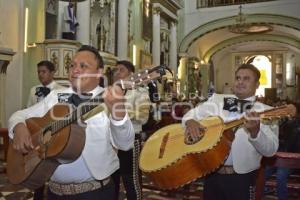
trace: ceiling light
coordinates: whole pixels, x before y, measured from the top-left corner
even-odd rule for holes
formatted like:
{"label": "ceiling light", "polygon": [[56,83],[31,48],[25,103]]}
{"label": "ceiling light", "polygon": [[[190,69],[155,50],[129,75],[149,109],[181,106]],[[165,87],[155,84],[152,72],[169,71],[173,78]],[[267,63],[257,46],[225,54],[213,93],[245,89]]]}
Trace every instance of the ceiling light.
{"label": "ceiling light", "polygon": [[246,16],[242,11],[242,5],[240,5],[239,8],[239,12],[237,16],[235,18],[236,23],[230,26],[229,27],[229,31],[233,33],[240,34],[245,34],[260,33],[264,33],[273,30],[272,26],[269,25],[264,23],[247,23]]}

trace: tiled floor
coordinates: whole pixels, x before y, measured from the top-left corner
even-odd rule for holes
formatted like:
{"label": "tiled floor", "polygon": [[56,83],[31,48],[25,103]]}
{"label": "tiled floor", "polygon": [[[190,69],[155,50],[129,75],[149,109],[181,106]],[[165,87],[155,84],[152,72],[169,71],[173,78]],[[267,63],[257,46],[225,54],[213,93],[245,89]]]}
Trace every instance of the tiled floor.
{"label": "tiled floor", "polygon": [[[169,192],[157,190],[151,183],[144,178],[143,197],[143,199],[148,200],[201,200],[202,183],[199,181],[195,183],[180,189],[176,191],[169,191]],[[29,190],[22,187],[9,184],[5,174],[0,172],[0,200],[33,200],[33,193]],[[265,197],[265,200],[277,199],[273,195]],[[123,191],[120,195],[120,200],[126,199]],[[298,198],[293,198],[295,200]]]}
{"label": "tiled floor", "polygon": [[[144,181],[145,184],[143,188],[143,199],[152,200],[175,200],[188,199],[192,200],[197,199],[199,200],[199,196],[201,196],[201,193],[199,192],[202,188],[201,183],[195,184],[192,185],[188,190],[185,188],[179,190],[175,192],[176,191],[172,191],[166,192],[157,190],[152,184],[147,181]],[[0,173],[0,200],[31,200],[33,199],[33,195],[32,191],[29,190],[20,186],[11,185],[8,181],[6,176],[5,173]],[[125,197],[125,193],[121,192],[120,196],[120,200],[122,200],[126,199]]]}
{"label": "tiled floor", "polygon": [[[200,181],[190,185],[189,188],[185,187],[176,191],[167,191],[169,192],[159,190],[153,185],[148,181],[146,177],[143,177],[143,199],[148,200],[181,200],[185,199],[196,200],[194,199],[200,200],[201,192],[202,188],[202,184]],[[20,186],[13,185],[9,183],[5,173],[5,164],[3,161],[3,152],[0,147],[0,200],[33,200],[33,194],[30,190]],[[121,186],[120,200],[125,200],[125,193]]]}
{"label": "tiled floor", "polygon": [[[203,186],[202,188],[202,182],[198,181],[175,191],[161,191],[159,190],[146,179],[148,178],[143,177],[143,199],[148,200],[201,200]],[[33,200],[33,193],[29,190],[19,186],[11,185],[8,181],[6,176],[4,172],[3,174],[3,169],[5,169],[5,163],[3,163],[3,159],[0,159],[0,196],[0,200]],[[273,194],[266,196],[263,200],[269,200],[276,199],[273,192]],[[289,200],[300,200],[300,197],[296,196],[293,194]],[[120,195],[120,200],[125,200],[125,194],[123,190]],[[2,157],[0,151],[0,158]]]}

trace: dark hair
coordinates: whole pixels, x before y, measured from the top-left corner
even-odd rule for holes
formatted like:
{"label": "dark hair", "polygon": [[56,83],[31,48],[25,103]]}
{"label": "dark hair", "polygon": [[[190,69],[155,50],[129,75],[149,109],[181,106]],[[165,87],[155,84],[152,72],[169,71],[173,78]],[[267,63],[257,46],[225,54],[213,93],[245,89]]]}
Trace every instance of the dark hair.
{"label": "dark hair", "polygon": [[252,71],[256,77],[256,81],[259,81],[261,75],[260,72],[254,65],[250,64],[243,64],[239,66],[235,73],[235,74],[240,70],[244,69],[248,69]]}
{"label": "dark hair", "polygon": [[76,51],[79,52],[84,51],[88,51],[94,54],[96,58],[97,62],[97,68],[103,68],[104,66],[103,58],[102,58],[97,49],[92,46],[87,45],[83,45]]}
{"label": "dark hair", "polygon": [[55,71],[55,67],[53,63],[47,60],[42,60],[44,61],[40,61],[37,65],[38,68],[42,66],[46,66],[47,69],[51,72]]}
{"label": "dark hair", "polygon": [[135,68],[133,64],[129,61],[125,60],[120,60],[122,61],[117,61],[116,65],[124,65],[128,70],[129,71],[134,73],[135,72]]}

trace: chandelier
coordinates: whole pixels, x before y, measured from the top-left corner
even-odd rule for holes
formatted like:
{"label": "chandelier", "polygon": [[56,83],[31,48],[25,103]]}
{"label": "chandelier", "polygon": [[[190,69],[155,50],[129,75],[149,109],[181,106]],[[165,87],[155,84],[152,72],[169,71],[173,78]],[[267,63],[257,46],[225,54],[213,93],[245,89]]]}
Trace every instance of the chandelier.
{"label": "chandelier", "polygon": [[240,5],[239,8],[239,12],[237,16],[235,17],[235,21],[236,21],[234,25],[229,26],[229,31],[233,33],[239,34],[243,34],[260,33],[264,33],[273,30],[272,26],[269,25],[264,23],[247,23],[246,20],[246,16],[243,12],[242,14],[242,5]]}

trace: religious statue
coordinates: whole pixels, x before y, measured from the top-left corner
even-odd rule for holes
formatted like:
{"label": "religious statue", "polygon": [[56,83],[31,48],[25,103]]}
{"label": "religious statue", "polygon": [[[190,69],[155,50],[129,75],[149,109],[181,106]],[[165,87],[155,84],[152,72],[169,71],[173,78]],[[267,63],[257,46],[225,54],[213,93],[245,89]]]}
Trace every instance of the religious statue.
{"label": "religious statue", "polygon": [[64,20],[63,31],[62,38],[66,39],[75,40],[76,38],[76,30],[78,25],[79,27],[79,24],[76,19],[74,12],[74,6],[72,2],[70,2],[69,5],[64,8]]}
{"label": "religious statue", "polygon": [[164,64],[168,65],[169,63],[168,64],[169,58],[168,60],[169,54],[169,41],[168,41],[169,39],[167,33],[163,32],[162,31],[161,38],[161,62]]}
{"label": "religious statue", "polygon": [[46,12],[56,15],[57,13],[56,9],[57,5],[57,1],[53,0],[47,0],[47,3]]}

